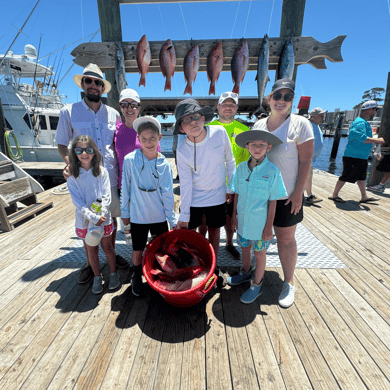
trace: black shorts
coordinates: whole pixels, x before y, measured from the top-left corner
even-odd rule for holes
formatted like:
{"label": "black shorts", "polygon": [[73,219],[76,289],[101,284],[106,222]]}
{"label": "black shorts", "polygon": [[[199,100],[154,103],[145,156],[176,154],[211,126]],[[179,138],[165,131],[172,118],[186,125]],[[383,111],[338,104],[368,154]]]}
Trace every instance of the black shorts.
{"label": "black shorts", "polygon": [[364,159],[355,158],[351,157],[343,157],[343,170],[342,174],[339,179],[340,181],[352,183],[356,183],[356,181],[365,181],[367,177],[367,173],[368,161]]}
{"label": "black shorts", "polygon": [[210,228],[219,228],[225,226],[226,222],[226,203],[222,203],[224,204],[214,206],[204,207],[190,207],[190,214],[189,229],[195,229],[202,225],[203,215],[206,219],[206,225]]}
{"label": "black shorts", "polygon": [[377,171],[382,172],[390,172],[390,154],[386,154],[383,158],[379,163],[376,168]]}
{"label": "black shorts", "polygon": [[133,247],[133,251],[143,251],[146,246],[149,230],[152,236],[158,236],[168,231],[168,225],[167,221],[159,223],[145,224],[130,223],[131,227],[131,232]]}
{"label": "black shorts", "polygon": [[228,217],[229,215],[230,219],[233,215],[234,203],[234,199],[232,202],[228,203],[227,202],[226,211]]}
{"label": "black shorts", "polygon": [[303,220],[303,206],[300,210],[296,215],[291,212],[291,201],[285,206],[286,199],[282,199],[277,201],[276,210],[273,225],[277,227],[288,227],[293,226],[297,224]]}

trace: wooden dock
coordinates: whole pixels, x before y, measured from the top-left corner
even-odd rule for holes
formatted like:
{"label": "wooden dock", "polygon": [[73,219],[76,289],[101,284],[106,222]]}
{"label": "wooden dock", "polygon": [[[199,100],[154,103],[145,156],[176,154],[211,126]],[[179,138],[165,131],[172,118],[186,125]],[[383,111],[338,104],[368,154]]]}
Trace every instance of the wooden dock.
{"label": "wooden dock", "polygon": [[[238,299],[247,286],[213,290],[200,304],[185,310],[170,307],[154,292],[139,300],[132,296],[130,287],[131,269],[120,270],[122,287],[111,294],[107,289],[98,297],[91,293],[91,284],[77,285],[78,272],[84,261],[84,256],[73,262],[58,261],[62,251],[75,243],[74,210],[69,195],[54,195],[50,190],[38,196],[39,200],[53,201],[55,206],[8,233],[0,233],[1,254],[0,259],[0,389],[12,389],[194,389],[390,389],[390,261],[389,252],[390,226],[390,192],[388,188],[377,204],[360,204],[358,186],[346,184],[340,195],[347,201],[344,205],[327,200],[337,180],[336,176],[314,173],[314,193],[325,200],[317,205],[305,206],[304,225],[349,268],[337,269],[301,268],[295,271],[296,303],[289,309],[279,308],[277,301],[282,282],[282,268],[267,268],[264,292],[252,305],[242,305]],[[109,276],[108,265],[103,268],[103,276]]]}

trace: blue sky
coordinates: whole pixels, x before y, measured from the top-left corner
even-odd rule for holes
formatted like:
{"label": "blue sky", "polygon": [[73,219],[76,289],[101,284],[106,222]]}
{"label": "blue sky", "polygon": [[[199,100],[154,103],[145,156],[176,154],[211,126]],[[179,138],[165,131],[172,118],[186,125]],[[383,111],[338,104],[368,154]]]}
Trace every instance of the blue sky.
{"label": "blue sky", "polygon": [[[311,96],[311,109],[318,106],[331,111],[337,108],[350,109],[360,101],[364,91],[374,87],[386,87],[390,61],[389,39],[390,13],[389,0],[354,1],[338,0],[306,0],[302,36],[311,36],[321,42],[327,42],[339,35],[348,35],[342,46],[343,63],[326,62],[328,70],[317,70],[309,64],[298,67],[295,106],[301,95]],[[271,37],[279,37],[282,4],[282,0],[247,1],[165,4],[121,5],[121,12],[123,41],[138,41],[144,33],[149,41],[199,39],[262,38],[266,32]],[[11,50],[16,54],[23,54],[25,44],[31,44],[38,48],[41,35],[40,58],[99,29],[97,0],[72,0],[62,1],[42,0]],[[18,6],[9,1],[2,3],[0,38],[0,53],[5,53],[17,33],[15,26],[20,29],[37,0],[18,0]],[[185,86],[183,73],[176,73],[172,81],[172,91],[164,91],[165,80],[161,73],[153,73],[146,76],[146,88],[138,86],[139,74],[127,74],[128,86],[137,90],[141,97],[171,97],[182,96]],[[65,102],[71,103],[80,100],[80,89],[73,83],[73,75],[81,73],[82,69],[75,64],[58,88],[67,98]],[[250,71],[246,75],[240,91],[241,96],[257,96],[256,72]],[[209,83],[205,72],[200,72],[193,86],[193,97],[208,95]],[[216,94],[233,89],[230,72],[222,72],[216,87]],[[60,79],[72,64],[71,52],[81,41],[63,50]],[[49,64],[53,65],[57,55],[56,71],[62,51],[50,56]],[[100,31],[92,41],[101,42]],[[267,84],[266,94],[270,91],[272,82]],[[270,79],[274,80],[274,72],[270,72]],[[43,58],[42,63],[46,65],[48,60]]]}

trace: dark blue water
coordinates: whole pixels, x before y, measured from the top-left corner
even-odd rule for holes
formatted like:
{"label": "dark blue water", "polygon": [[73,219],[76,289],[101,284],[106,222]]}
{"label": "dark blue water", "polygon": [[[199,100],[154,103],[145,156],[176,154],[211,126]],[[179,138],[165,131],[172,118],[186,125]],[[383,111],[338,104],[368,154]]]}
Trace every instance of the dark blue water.
{"label": "dark blue water", "polygon": [[[342,137],[340,140],[338,151],[336,159],[330,159],[330,156],[333,144],[333,138],[327,138],[324,138],[324,142],[323,147],[319,156],[316,161],[313,165],[313,167],[328,172],[337,176],[341,175],[343,166],[342,163],[342,157],[348,140],[346,137]],[[172,146],[173,136],[163,136],[160,145],[162,152],[166,152],[168,158],[172,152]]]}

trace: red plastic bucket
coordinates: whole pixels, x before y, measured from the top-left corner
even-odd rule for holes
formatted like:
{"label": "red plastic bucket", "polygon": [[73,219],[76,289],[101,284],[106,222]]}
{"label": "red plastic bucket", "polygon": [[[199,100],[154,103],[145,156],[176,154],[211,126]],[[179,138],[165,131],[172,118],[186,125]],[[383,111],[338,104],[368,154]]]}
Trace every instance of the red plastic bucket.
{"label": "red plastic bucket", "polygon": [[[143,268],[143,273],[149,285],[163,297],[165,301],[174,306],[179,307],[189,307],[194,305],[201,301],[208,292],[210,291],[217,281],[217,277],[214,273],[216,265],[216,260],[214,250],[208,241],[201,235],[194,231],[186,229],[180,229],[167,232],[159,236],[151,242],[144,253],[142,262]],[[189,247],[197,250],[201,257],[208,265],[210,269],[206,278],[198,285],[188,290],[176,292],[164,290],[155,285],[150,272],[155,266],[155,254],[160,248],[163,243],[168,244],[175,240],[177,237],[179,242],[185,242]]]}

